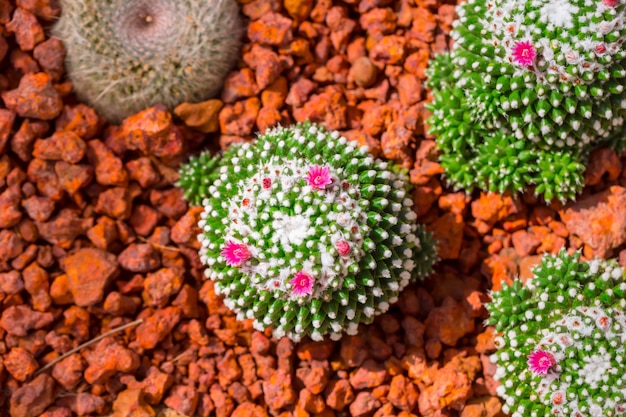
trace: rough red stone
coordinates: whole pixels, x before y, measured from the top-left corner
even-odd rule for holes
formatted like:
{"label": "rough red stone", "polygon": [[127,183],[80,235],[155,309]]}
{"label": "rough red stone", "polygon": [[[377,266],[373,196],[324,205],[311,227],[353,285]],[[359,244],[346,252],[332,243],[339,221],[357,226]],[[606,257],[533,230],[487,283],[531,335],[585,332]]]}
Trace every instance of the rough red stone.
{"label": "rough red stone", "polygon": [[112,376],[117,372],[134,372],[140,365],[138,354],[124,346],[111,337],[106,337],[89,349],[82,351],[82,356],[87,361],[88,366],[84,373],[84,377],[87,382],[91,384],[98,384],[106,382]]}
{"label": "rough red stone", "polygon": [[610,250],[626,242],[626,188],[619,186],[612,186],[606,190],[589,196],[569,205],[560,212],[561,218],[570,233],[578,236],[583,242],[591,247],[595,256],[606,257]]}
{"label": "rough red stone", "polygon": [[107,252],[94,248],[85,248],[77,251],[73,254],[61,260],[61,266],[67,275],[69,286],[75,302],[77,306],[89,306],[102,301],[105,288],[109,285],[119,272],[117,260],[115,256]]}
{"label": "rough red stone", "polygon": [[174,327],[181,319],[181,311],[179,307],[166,307],[166,308],[158,310],[145,319],[143,323],[136,329],[137,342],[139,346],[145,349],[152,349],[171,332]]}
{"label": "rough red stone", "polygon": [[61,98],[59,94],[52,84],[52,80],[48,74],[39,72],[41,73],[25,74],[21,79],[18,88],[0,94],[8,109],[12,110],[20,116],[48,120],[56,118],[61,112],[63,107]]}
{"label": "rough red stone", "polygon": [[182,385],[175,385],[170,391],[168,396],[164,399],[164,404],[170,408],[177,411],[177,412],[186,416],[193,416],[197,407],[199,398],[198,393],[193,387]]}
{"label": "rough red stone", "polygon": [[9,334],[22,337],[27,335],[30,330],[44,328],[53,322],[54,318],[53,314],[49,312],[37,312],[25,305],[17,305],[8,307],[4,310],[0,319],[0,327],[2,328]]}
{"label": "rough red stone", "polygon": [[14,392],[10,399],[10,415],[13,417],[36,417],[43,413],[46,408],[54,402],[56,394],[56,389],[54,381],[51,377],[44,373],[39,375],[31,381],[23,385]]}

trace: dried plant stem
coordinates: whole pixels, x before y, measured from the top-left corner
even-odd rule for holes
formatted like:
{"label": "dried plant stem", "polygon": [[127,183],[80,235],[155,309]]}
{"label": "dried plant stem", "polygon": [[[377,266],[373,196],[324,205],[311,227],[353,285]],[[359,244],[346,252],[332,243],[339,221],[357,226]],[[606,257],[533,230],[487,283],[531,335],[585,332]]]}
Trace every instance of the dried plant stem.
{"label": "dried plant stem", "polygon": [[86,342],[62,355],[38,370],[34,375],[35,376],[49,369],[59,362],[73,354],[80,351],[84,348],[93,344],[105,338],[115,334],[124,330],[131,327],[136,326],[142,323],[144,319],[139,319],[134,321],[118,327],[113,329]]}
{"label": "dried plant stem", "polygon": [[176,248],[177,247],[166,246],[150,242],[150,241],[145,238],[141,236],[137,236],[137,237],[141,242],[146,243],[152,246],[157,249],[162,250],[167,250],[171,251],[180,252],[180,249]]}

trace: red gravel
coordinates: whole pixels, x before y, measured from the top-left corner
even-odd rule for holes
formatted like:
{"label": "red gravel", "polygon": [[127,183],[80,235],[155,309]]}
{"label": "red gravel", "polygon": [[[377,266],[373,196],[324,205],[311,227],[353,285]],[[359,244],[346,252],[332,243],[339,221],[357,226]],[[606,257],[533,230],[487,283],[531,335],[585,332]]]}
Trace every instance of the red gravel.
{"label": "red gravel", "polygon": [[[445,188],[432,137],[425,135],[425,70],[429,57],[448,48],[454,6],[430,0],[348,0],[334,5],[330,0],[244,0],[241,9],[250,20],[239,65],[228,77],[220,99],[178,106],[173,115],[159,105],[126,119],[121,126],[108,126],[91,108],[76,101],[63,77],[63,46],[42,31],[60,11],[53,0],[0,0],[0,57],[4,57],[0,92],[5,108],[0,109],[0,380],[0,416],[20,417],[90,415],[150,415],[164,405],[186,415],[229,417],[437,416],[490,417],[501,415],[489,354],[493,352],[493,329],[483,328],[487,291],[520,274],[525,278],[542,253],[581,249],[585,257],[618,256],[625,267],[626,156],[604,149],[593,152],[586,177],[587,187],[577,204],[546,206],[529,195],[520,199],[476,192],[471,196]],[[321,123],[369,146],[373,153],[409,168],[419,219],[439,238],[441,260],[433,277],[404,291],[397,305],[355,336],[332,342],[273,340],[252,329],[250,322],[238,322],[215,294],[212,283],[204,279],[195,241],[199,208],[188,207],[175,187],[178,166],[191,153],[253,139],[256,130],[307,119]],[[96,342],[38,374],[43,367],[83,343],[138,318],[144,322]]]}

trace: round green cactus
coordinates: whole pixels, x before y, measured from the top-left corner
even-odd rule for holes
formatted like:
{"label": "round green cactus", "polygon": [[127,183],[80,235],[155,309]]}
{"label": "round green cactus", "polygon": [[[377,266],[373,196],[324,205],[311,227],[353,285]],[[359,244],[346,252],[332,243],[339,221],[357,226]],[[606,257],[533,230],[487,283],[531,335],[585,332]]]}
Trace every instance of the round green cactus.
{"label": "round green cactus", "polygon": [[563,251],[555,256],[546,256],[533,271],[534,277],[524,285],[518,280],[492,295],[492,301],[487,307],[491,315],[488,320],[500,335],[496,339],[497,352],[490,359],[498,365],[494,378],[501,382],[497,392],[505,401],[503,410],[515,417],[541,417],[546,416],[569,417],[612,417],[626,414],[626,283],[623,269],[613,261],[595,260],[587,262],[580,262],[580,253],[569,255]]}
{"label": "round green cactus", "polygon": [[232,0],[61,0],[62,14],[52,33],[63,41],[67,51],[66,64],[69,78],[78,97],[92,105],[97,111],[114,123],[130,115],[155,104],[165,104],[170,110],[182,102],[195,102],[210,98],[219,92],[224,78],[239,56],[241,25],[238,4]]}
{"label": "round green cactus", "polygon": [[468,0],[457,7],[459,18],[451,35],[454,41],[453,52],[436,56],[428,68],[428,86],[432,88],[434,99],[428,107],[432,114],[428,121],[430,133],[438,135],[437,144],[442,153],[441,163],[451,184],[469,191],[475,187],[494,191],[522,191],[531,186],[548,201],[556,198],[562,201],[573,199],[583,186],[584,165],[591,150],[602,145],[623,146],[624,116],[626,112],[626,95],[624,88],[626,65],[623,43],[626,36],[624,2],[619,0]]}
{"label": "round green cactus", "polygon": [[207,265],[206,276],[215,281],[216,292],[225,296],[225,304],[237,313],[239,319],[251,318],[259,331],[270,325],[276,337],[287,336],[295,341],[308,334],[315,340],[321,340],[326,333],[337,340],[343,331],[354,335],[360,322],[369,323],[398,299],[398,293],[414,279],[428,274],[437,258],[433,238],[417,223],[406,174],[396,167],[370,157],[366,148],[315,125],[305,123],[289,128],[276,128],[263,134],[252,144],[235,145],[212,160],[202,154],[182,167],[179,183],[190,202],[201,202],[205,209],[200,222],[201,260]]}

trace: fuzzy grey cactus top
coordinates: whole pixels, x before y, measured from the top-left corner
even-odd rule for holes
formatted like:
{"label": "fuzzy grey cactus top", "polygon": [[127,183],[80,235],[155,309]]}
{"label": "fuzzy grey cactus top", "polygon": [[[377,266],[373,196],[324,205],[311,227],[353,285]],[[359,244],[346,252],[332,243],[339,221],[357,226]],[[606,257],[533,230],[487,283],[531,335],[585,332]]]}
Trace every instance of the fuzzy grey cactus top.
{"label": "fuzzy grey cactus top", "polygon": [[487,305],[491,316],[487,323],[495,325],[499,335],[496,339],[497,352],[491,358],[498,366],[494,377],[502,383],[497,392],[505,401],[503,410],[515,417],[609,417],[626,415],[626,283],[623,269],[613,261],[595,260],[588,262],[580,262],[580,253],[569,255],[563,251],[556,256],[546,256],[540,265],[533,270],[534,277],[523,285],[518,279],[510,286],[503,286],[502,290],[493,294],[493,302]]}
{"label": "fuzzy grey cactus top", "polygon": [[450,182],[456,187],[470,190],[475,187],[497,191],[526,191],[531,187],[547,201],[554,199],[564,201],[574,198],[583,186],[583,175],[589,151],[599,146],[624,147],[624,136],[626,57],[623,43],[626,39],[625,0],[469,0],[456,7],[459,16],[452,34],[454,45],[452,52],[439,55],[431,62],[428,72],[435,100],[429,107],[433,114],[428,123],[442,153],[441,161]]}
{"label": "fuzzy grey cactus top", "polygon": [[87,102],[111,121],[118,122],[125,117],[155,104],[164,104],[170,109],[184,101],[199,101],[212,97],[220,91],[224,77],[237,59],[240,45],[239,36],[242,30],[237,2],[230,0],[61,0],[62,11],[60,19],[53,29],[53,34],[64,42],[67,53],[66,63],[68,75],[79,98]]}
{"label": "fuzzy grey cactus top", "polygon": [[309,334],[316,341],[328,334],[335,340],[345,331],[354,335],[360,322],[369,323],[396,301],[400,291],[414,279],[428,274],[436,258],[433,239],[416,221],[407,176],[396,167],[371,157],[366,150],[332,132],[311,124],[301,124],[291,128],[277,128],[262,134],[254,144],[236,145],[215,158],[203,154],[183,166],[179,183],[191,203],[203,205],[201,260],[207,265],[206,275],[216,281],[216,291],[224,295],[226,305],[237,312],[239,318],[252,318],[258,330],[272,325],[275,337],[287,336],[296,341]]}

